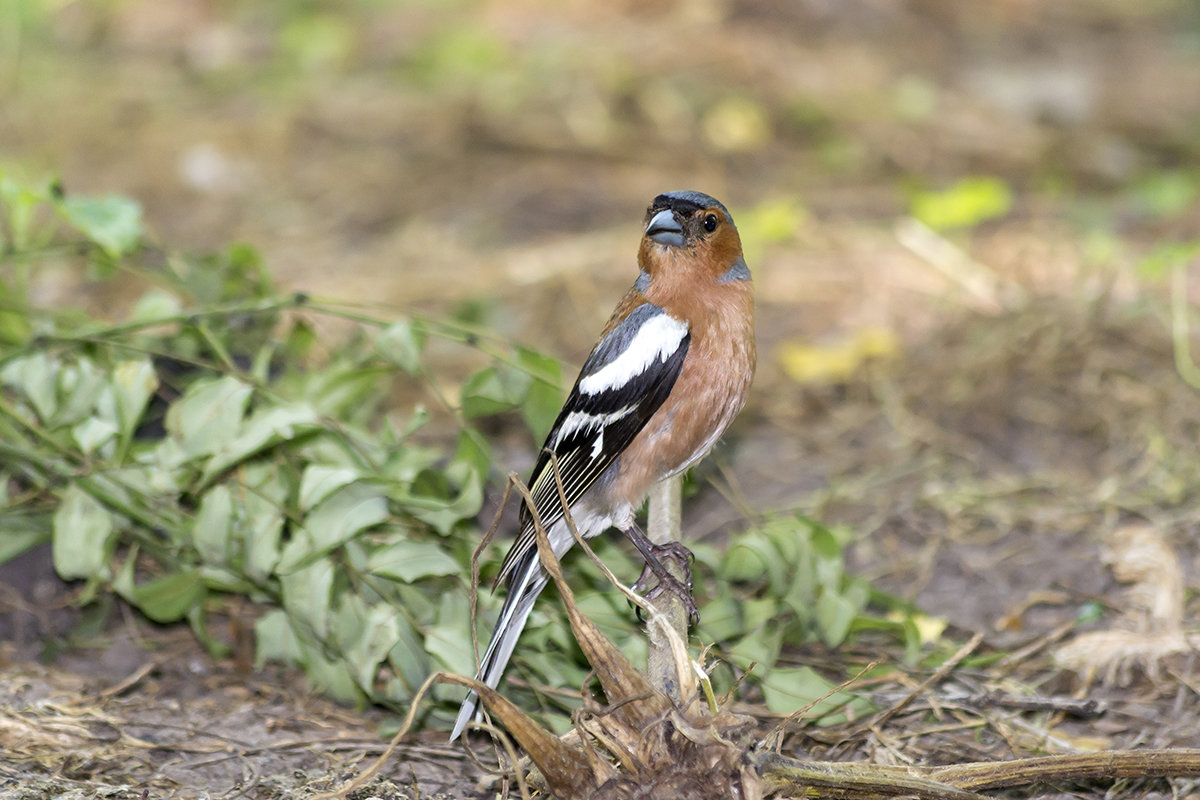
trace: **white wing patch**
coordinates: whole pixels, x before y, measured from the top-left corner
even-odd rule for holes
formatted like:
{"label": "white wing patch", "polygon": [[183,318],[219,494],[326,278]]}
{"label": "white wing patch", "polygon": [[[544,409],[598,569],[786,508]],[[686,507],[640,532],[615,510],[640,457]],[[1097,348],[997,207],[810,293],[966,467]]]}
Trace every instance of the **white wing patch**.
{"label": "white wing patch", "polygon": [[600,433],[593,446],[592,456],[596,457],[603,448],[603,432],[605,427],[627,416],[635,410],[635,405],[629,405],[618,411],[606,414],[592,414],[584,412],[571,412],[563,422],[555,438],[553,446],[556,450],[565,438],[581,431],[585,433],[598,428]]}
{"label": "white wing patch", "polygon": [[688,332],[688,325],[664,313],[652,317],[645,322],[631,339],[623,352],[603,367],[580,381],[578,387],[579,393],[591,395],[622,387],[636,376],[642,373],[655,361],[665,362],[677,349]]}

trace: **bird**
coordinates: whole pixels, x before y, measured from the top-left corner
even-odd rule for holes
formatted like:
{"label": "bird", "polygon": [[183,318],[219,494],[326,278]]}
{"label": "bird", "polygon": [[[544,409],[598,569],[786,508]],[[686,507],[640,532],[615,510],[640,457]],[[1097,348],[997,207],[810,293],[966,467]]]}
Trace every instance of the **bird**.
{"label": "bird", "polygon": [[[635,514],[653,485],[691,467],[708,453],[745,405],[756,364],[753,287],[736,225],[728,209],[712,196],[694,191],[674,191],[657,195],[647,208],[637,259],[639,270],[635,282],[616,307],[587,359],[544,443],[527,485],[555,556],[560,560],[576,541],[564,517],[555,468],[576,529],[585,539],[615,528],[628,537],[645,559],[646,567],[634,588],[641,590],[652,573],[660,579],[649,598],[667,589],[680,594],[693,617],[697,615],[690,591],[690,551],[680,543],[653,545],[636,524]],[[493,634],[480,663],[476,680],[496,688],[535,602],[548,580],[537,551],[533,516],[524,502],[520,514],[521,532],[504,558],[493,588],[506,582],[507,594]],[[449,741],[455,741],[473,718],[481,717],[478,695],[472,690],[463,702]],[[680,560],[686,578],[677,579],[662,567],[662,556]]]}

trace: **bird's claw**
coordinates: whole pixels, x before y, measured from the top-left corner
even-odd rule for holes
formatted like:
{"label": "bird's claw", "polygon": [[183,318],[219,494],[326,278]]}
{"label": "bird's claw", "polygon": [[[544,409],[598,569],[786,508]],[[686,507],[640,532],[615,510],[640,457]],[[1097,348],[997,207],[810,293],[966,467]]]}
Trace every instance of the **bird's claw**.
{"label": "bird's claw", "polygon": [[[653,600],[666,592],[670,592],[680,599],[687,610],[692,625],[699,623],[699,612],[692,595],[692,574],[691,565],[695,555],[686,547],[677,541],[652,546],[654,558],[648,560],[640,576],[633,586],[634,590],[642,594],[646,600]],[[663,557],[670,557],[680,565],[683,575],[681,579],[667,571],[662,562]],[[657,578],[656,584],[647,591],[646,587],[651,577]],[[640,607],[637,616],[642,619]]]}
{"label": "bird's claw", "polygon": [[691,588],[691,567],[695,559],[694,553],[687,547],[677,540],[664,543],[652,545],[652,553],[661,560],[664,556],[675,559],[681,566],[685,574],[688,587]]}

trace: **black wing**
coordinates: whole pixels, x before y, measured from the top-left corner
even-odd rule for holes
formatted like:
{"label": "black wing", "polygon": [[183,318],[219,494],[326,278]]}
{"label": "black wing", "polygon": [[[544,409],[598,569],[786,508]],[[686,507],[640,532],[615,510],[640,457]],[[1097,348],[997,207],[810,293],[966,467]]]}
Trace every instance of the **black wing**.
{"label": "black wing", "polygon": [[[685,324],[667,315],[661,308],[649,303],[637,307],[599,343],[588,358],[544,444],[528,483],[541,520],[546,529],[564,515],[550,457],[554,453],[568,506],[572,506],[628,446],[670,394],[684,362],[691,339]],[[532,517],[524,502],[521,509],[522,532],[506,556],[495,583],[504,580],[522,560],[536,556]]]}

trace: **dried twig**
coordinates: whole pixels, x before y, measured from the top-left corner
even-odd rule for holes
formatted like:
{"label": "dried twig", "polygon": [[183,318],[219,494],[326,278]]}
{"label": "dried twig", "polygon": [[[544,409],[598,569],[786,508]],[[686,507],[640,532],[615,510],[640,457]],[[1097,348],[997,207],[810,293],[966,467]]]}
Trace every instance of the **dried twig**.
{"label": "dried twig", "polygon": [[929,687],[940,681],[948,674],[982,642],[983,633],[977,633],[974,637],[945,662],[930,676],[899,702],[885,711],[876,719],[872,720],[870,724],[880,728],[888,721],[905,708],[915,699],[927,691]]}

